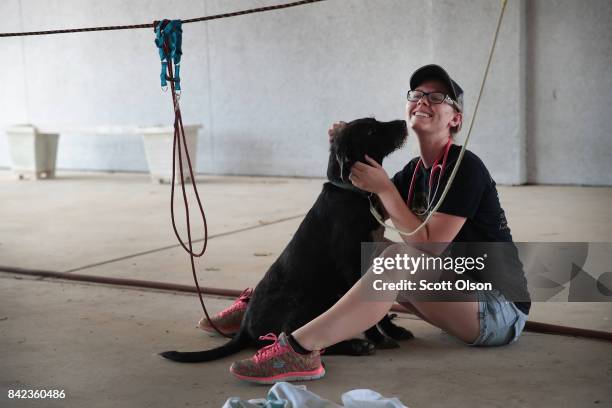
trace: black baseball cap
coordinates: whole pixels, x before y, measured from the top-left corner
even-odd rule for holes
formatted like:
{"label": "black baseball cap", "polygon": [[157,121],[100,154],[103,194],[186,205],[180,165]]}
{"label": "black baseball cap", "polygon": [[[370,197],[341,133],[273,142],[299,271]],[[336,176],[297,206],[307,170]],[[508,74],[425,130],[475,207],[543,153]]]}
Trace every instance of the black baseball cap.
{"label": "black baseball cap", "polygon": [[430,64],[417,69],[412,75],[410,79],[410,88],[413,90],[427,80],[437,80],[443,83],[446,87],[448,89],[449,95],[456,103],[459,111],[463,112],[463,90],[449,75],[440,65]]}

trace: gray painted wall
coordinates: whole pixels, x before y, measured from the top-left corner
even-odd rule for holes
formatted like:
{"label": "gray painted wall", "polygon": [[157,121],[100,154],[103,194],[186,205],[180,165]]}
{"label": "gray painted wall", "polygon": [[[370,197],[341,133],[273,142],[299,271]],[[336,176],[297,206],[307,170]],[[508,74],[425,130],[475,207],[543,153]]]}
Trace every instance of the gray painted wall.
{"label": "gray painted wall", "polygon": [[[333,121],[373,115],[382,120],[403,118],[409,74],[419,66],[432,62],[444,65],[466,90],[466,124],[459,140],[466,136],[501,3],[489,0],[331,0],[319,4],[184,26],[181,104],[185,123],[202,123],[197,170],[204,173],[304,176],[324,176],[327,159],[327,129]],[[612,2],[605,0],[510,0],[469,148],[482,157],[499,184],[544,183],[612,185],[612,126],[608,120],[612,104],[611,41]],[[151,30],[121,31],[0,39],[0,52],[11,62],[4,70],[4,90],[0,95],[0,127],[26,122],[47,126],[148,125],[173,123],[170,96],[159,90],[159,62]],[[146,0],[3,0],[0,4],[0,32],[23,31],[74,27],[142,23],[161,18],[188,18],[275,4],[275,0],[231,0],[174,1]],[[58,166],[62,168],[146,171],[143,144],[137,136],[65,134],[60,139]],[[399,169],[417,151],[413,141],[385,164],[390,173]],[[3,133],[0,137],[0,167],[10,165]]]}
{"label": "gray painted wall", "polygon": [[527,11],[527,22],[529,42],[528,51],[529,68],[527,72],[528,90],[527,128],[528,132],[528,181],[543,183],[588,184],[612,185],[612,2],[605,0],[574,1],[570,0],[548,0],[544,1],[529,1]]}

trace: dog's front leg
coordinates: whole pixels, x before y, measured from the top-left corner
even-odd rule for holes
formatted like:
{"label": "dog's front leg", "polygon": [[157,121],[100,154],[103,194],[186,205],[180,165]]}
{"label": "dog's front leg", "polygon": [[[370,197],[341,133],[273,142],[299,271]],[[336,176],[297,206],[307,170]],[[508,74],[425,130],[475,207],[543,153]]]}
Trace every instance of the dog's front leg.
{"label": "dog's front leg", "polygon": [[387,315],[378,323],[378,327],[388,336],[392,339],[397,340],[408,340],[414,338],[414,336],[412,332],[404,328],[393,323],[392,319],[398,315],[393,314],[391,315]]}
{"label": "dog's front leg", "polygon": [[368,329],[365,333],[366,338],[371,341],[376,345],[376,348],[383,349],[388,349],[399,348],[400,346],[398,342],[391,338],[386,336],[380,332],[377,326],[373,326]]}

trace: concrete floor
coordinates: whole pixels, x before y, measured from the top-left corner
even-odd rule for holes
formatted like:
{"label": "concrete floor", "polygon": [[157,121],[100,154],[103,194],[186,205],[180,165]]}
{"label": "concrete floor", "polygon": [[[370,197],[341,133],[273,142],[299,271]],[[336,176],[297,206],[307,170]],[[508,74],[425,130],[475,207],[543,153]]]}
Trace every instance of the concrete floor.
{"label": "concrete floor", "polygon": [[[194,295],[27,277],[0,272],[0,406],[91,407],[156,407],[203,406],[220,407],[229,396],[262,397],[268,388],[237,382],[227,371],[231,361],[251,355],[251,350],[221,361],[196,365],[174,364],[158,357],[157,352],[168,349],[205,349],[224,343],[224,339],[203,333],[194,328],[201,311]],[[406,405],[435,407],[612,406],[612,350],[610,342],[528,333],[510,347],[483,349],[467,348],[433,327],[409,316],[401,316],[398,323],[411,329],[417,337],[397,350],[381,351],[370,357],[325,356],[328,374],[323,380],[306,383],[310,390],[337,402],[343,392],[355,388],[371,388],[385,395],[399,397]],[[169,186],[151,184],[146,174],[120,174],[59,172],[57,180],[16,182],[8,171],[0,171],[0,266],[192,284],[188,259],[172,233],[169,214]],[[197,263],[201,285],[239,289],[255,283],[282,250],[320,190],[322,179],[301,179],[234,177],[202,177],[198,185],[206,212],[211,240],[205,257]],[[516,241],[612,241],[612,188],[523,186],[500,188],[500,196]],[[535,303],[530,316],[532,320],[612,331],[612,303]],[[65,400],[8,400],[8,389],[64,389]],[[205,301],[214,313],[231,303],[229,299],[209,297]],[[201,226],[193,215],[195,236],[202,239]],[[180,209],[176,220],[183,225]]]}

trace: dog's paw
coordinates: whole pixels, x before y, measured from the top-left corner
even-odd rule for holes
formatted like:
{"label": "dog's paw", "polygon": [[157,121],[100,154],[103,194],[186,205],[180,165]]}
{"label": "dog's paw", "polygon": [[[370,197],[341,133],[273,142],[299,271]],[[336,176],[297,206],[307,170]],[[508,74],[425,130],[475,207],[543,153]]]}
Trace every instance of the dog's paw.
{"label": "dog's paw", "polygon": [[349,339],[351,340],[342,341],[326,348],[324,353],[327,355],[340,355],[359,356],[363,356],[367,355],[374,354],[376,349],[376,345],[371,341],[364,339]]}
{"label": "dog's paw", "polygon": [[376,348],[381,349],[393,349],[398,348],[400,347],[399,343],[395,340],[391,338],[387,337],[383,337],[383,339],[382,340],[377,342],[376,344]]}
{"label": "dog's paw", "polygon": [[397,341],[413,339],[414,337],[412,332],[402,327],[394,325],[390,325],[384,328],[383,330],[387,336],[394,340],[399,340]]}
{"label": "dog's paw", "polygon": [[376,349],[376,345],[372,342],[368,340],[362,339],[351,339],[347,341],[349,347],[349,351],[350,355],[361,356],[374,354]]}

